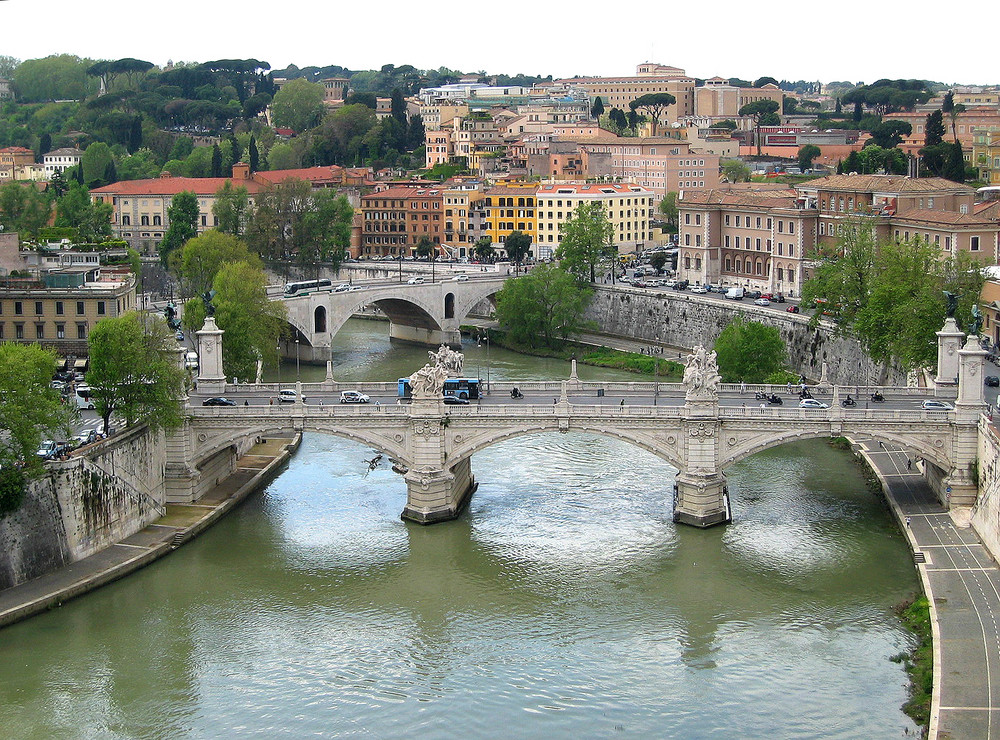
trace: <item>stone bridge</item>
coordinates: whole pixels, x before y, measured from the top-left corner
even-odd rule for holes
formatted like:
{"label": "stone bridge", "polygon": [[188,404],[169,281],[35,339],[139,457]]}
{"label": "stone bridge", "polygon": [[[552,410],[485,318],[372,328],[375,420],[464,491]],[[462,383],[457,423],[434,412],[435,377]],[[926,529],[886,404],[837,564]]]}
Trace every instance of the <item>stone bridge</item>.
{"label": "stone bridge", "polygon": [[325,361],[329,356],[332,339],[348,319],[364,306],[375,305],[390,321],[390,336],[400,340],[436,346],[443,344],[458,346],[461,341],[459,327],[474,306],[491,297],[502,288],[506,277],[474,277],[465,281],[445,280],[414,285],[398,283],[357,284],[352,290],[340,292],[315,292],[296,297],[280,297],[288,309],[288,321],[312,349],[308,356],[309,361]]}

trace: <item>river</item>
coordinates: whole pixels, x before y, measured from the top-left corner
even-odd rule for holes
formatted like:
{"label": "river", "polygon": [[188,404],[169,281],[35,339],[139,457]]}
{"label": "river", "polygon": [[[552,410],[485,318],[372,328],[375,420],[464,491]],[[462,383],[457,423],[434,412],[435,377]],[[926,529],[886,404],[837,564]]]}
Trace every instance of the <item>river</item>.
{"label": "river", "polygon": [[[144,570],[48,613],[0,631],[0,722],[4,738],[223,738],[235,737],[870,738],[900,737],[914,726],[899,709],[906,697],[906,673],[889,659],[913,644],[890,609],[919,588],[909,552],[879,499],[867,490],[852,459],[820,442],[798,442],[759,454],[728,470],[735,523],[703,531],[672,524],[669,499],[675,470],[655,456],[619,441],[586,435],[536,435],[502,442],[474,456],[471,467],[481,485],[461,519],[426,527],[399,520],[406,496],[403,479],[384,466],[367,473],[370,450],[343,439],[312,434],[278,479],[201,537]],[[427,356],[424,349],[391,347],[380,324],[354,322],[336,338],[335,378],[386,380],[408,373]],[[491,347],[490,370],[499,379],[565,377],[568,363],[514,355]],[[486,349],[467,347],[466,370],[474,368]],[[582,377],[621,377],[620,373],[580,367]]]}

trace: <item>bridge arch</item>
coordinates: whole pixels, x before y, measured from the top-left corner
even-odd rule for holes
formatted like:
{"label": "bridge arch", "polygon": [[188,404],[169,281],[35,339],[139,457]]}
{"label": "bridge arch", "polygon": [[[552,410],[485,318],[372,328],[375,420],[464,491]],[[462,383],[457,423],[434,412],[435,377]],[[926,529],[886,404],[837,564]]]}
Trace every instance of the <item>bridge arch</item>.
{"label": "bridge arch", "polygon": [[314,311],[313,330],[316,333],[327,333],[327,311],[326,306],[321,305],[316,307]]}

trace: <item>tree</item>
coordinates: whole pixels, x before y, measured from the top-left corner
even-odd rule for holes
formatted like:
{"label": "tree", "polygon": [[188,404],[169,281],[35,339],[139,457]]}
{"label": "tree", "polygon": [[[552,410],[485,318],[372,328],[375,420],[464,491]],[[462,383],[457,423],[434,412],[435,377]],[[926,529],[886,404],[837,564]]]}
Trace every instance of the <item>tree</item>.
{"label": "tree", "polygon": [[200,210],[197,196],[191,191],[182,191],[174,196],[167,211],[168,221],[168,227],[159,246],[161,262],[166,266],[171,252],[181,247],[190,239],[197,235],[197,226]]}
{"label": "tree", "polygon": [[260,261],[258,256],[249,252],[245,243],[232,235],[212,229],[187,241],[182,248],[179,264],[179,276],[182,286],[182,295],[199,296],[211,289],[216,275],[225,263],[245,262],[254,267],[260,267]]}
{"label": "tree", "polygon": [[489,237],[484,236],[479,238],[476,242],[473,248],[473,253],[476,258],[481,261],[488,261],[492,259],[495,253],[495,250]]}
{"label": "tree", "polygon": [[[15,470],[22,466],[27,475],[37,474],[42,468],[35,453],[44,437],[70,433],[68,408],[61,403],[58,392],[49,387],[56,365],[55,353],[36,344],[17,344],[10,342],[0,342],[0,429],[5,430],[0,436],[0,467],[4,471]],[[4,503],[0,501],[0,516],[4,513]]]}
{"label": "tree", "polygon": [[81,165],[83,169],[83,179],[88,188],[98,187],[111,183],[104,182],[109,163],[113,163],[113,155],[109,146],[103,142],[95,142],[88,146],[81,157]]}
{"label": "tree", "polygon": [[42,192],[37,189],[33,183],[10,182],[0,187],[0,226],[7,230],[21,233],[23,238],[31,238],[48,223],[51,212],[51,204]]}
{"label": "tree", "polygon": [[814,159],[822,154],[818,146],[811,144],[801,146],[798,152],[798,161],[800,169],[803,172],[810,170]]}
{"label": "tree", "polygon": [[560,224],[561,235],[557,255],[562,267],[582,280],[586,280],[589,271],[589,279],[592,283],[596,281],[596,266],[606,260],[616,256],[613,226],[607,217],[603,204],[598,201],[580,202],[571,214],[568,220]]}
{"label": "tree", "polygon": [[213,215],[218,218],[217,230],[241,238],[245,232],[250,213],[250,202],[247,188],[243,186],[234,187],[230,180],[226,180],[222,187],[215,193],[215,201],[212,207]]}
{"label": "tree", "polygon": [[276,360],[276,344],[286,325],[287,311],[283,303],[269,300],[266,292],[267,278],[262,269],[253,267],[246,263],[230,263],[224,265],[217,274],[213,286],[216,293],[213,302],[216,308],[215,315],[218,326],[226,332],[223,362],[226,375],[232,377],[255,378],[257,359],[269,363]]}
{"label": "tree", "polygon": [[120,316],[104,318],[94,326],[88,339],[90,366],[86,376],[98,412],[104,420],[105,428],[109,428],[111,415],[117,414],[129,425],[145,423],[154,429],[171,429],[180,424],[182,419],[181,399],[184,389],[184,373],[177,363],[177,346],[170,328],[155,314],[129,312]]}
{"label": "tree", "polygon": [[88,78],[86,71],[90,63],[76,56],[64,54],[50,56],[40,59],[27,60],[19,64],[14,71],[13,79],[19,102],[44,102],[60,100],[81,100],[90,92],[96,90],[96,84]]}
{"label": "tree", "polygon": [[520,231],[512,231],[506,238],[504,245],[506,251],[509,259],[515,264],[516,270],[521,265],[528,254],[531,246],[532,240],[531,236]]}
{"label": "tree", "polygon": [[943,175],[946,179],[961,183],[965,182],[965,162],[961,143],[956,141],[947,145],[950,151],[943,171]]}
{"label": "tree", "polygon": [[656,252],[651,255],[649,259],[650,265],[659,272],[662,270],[668,261],[668,255],[664,252]]}
{"label": "tree", "polygon": [[392,90],[390,105],[390,114],[395,119],[405,128],[407,122],[406,109],[406,103],[402,91],[397,87]]}
{"label": "tree", "polygon": [[301,77],[287,82],[275,93],[271,106],[272,119],[275,126],[291,128],[298,133],[313,127],[319,122],[323,109],[324,89],[322,85],[309,82]]}
{"label": "tree", "polygon": [[527,275],[508,281],[497,295],[497,319],[514,343],[535,347],[543,345],[551,347],[580,330],[584,311],[593,293],[590,289],[580,285],[574,277],[563,269],[547,264],[540,264]]}
{"label": "tree", "polygon": [[714,345],[720,374],[724,382],[739,382],[760,383],[771,382],[771,378],[782,375],[787,362],[787,349],[778,329],[764,325],[758,322],[750,322],[741,317],[735,317],[721,332]]}
{"label": "tree", "polygon": [[931,113],[926,117],[925,126],[925,139],[924,143],[927,148],[942,143],[945,135],[945,128],[941,111],[938,110]]}
{"label": "tree", "polygon": [[956,127],[958,115],[966,110],[965,106],[961,104],[954,104],[954,94],[950,91],[944,97],[941,108],[942,114],[948,115],[950,119],[954,143],[958,143],[957,131]]}
{"label": "tree", "polygon": [[736,182],[749,182],[751,174],[750,167],[740,160],[736,159],[722,161],[721,167],[723,175],[727,182],[735,183]]}
{"label": "tree", "polygon": [[672,234],[678,233],[679,223],[679,214],[677,204],[678,192],[670,191],[665,196],[660,203],[658,209],[661,214],[665,217],[667,225],[667,231]]}
{"label": "tree", "polygon": [[57,199],[55,227],[74,227],[78,229],[80,241],[98,243],[111,238],[111,221],[113,214],[113,205],[103,201],[92,201],[86,188],[72,181],[65,195]]}
{"label": "tree", "polygon": [[597,120],[604,114],[605,108],[601,97],[597,95],[591,108],[591,117],[596,120]]}
{"label": "tree", "polygon": [[248,155],[250,170],[252,172],[258,171],[260,163],[260,158],[255,137],[251,134],[248,150]]}
{"label": "tree", "polygon": [[221,150],[217,144],[213,144],[212,150],[211,169],[211,177],[218,178],[222,176],[222,157]]}
{"label": "tree", "polygon": [[761,156],[761,147],[760,126],[766,123],[765,117],[769,114],[776,114],[780,104],[776,101],[767,99],[762,99],[743,105],[737,113],[741,116],[748,116],[753,119],[756,145],[757,149],[757,157]]}
{"label": "tree", "polygon": [[725,119],[714,124],[713,124],[712,128],[725,129],[731,131],[738,129],[738,125],[735,120],[729,119]]}
{"label": "tree", "polygon": [[904,136],[909,136],[912,132],[912,126],[910,123],[896,120],[888,120],[878,124],[871,129],[872,140],[875,144],[884,149],[889,149],[898,146],[902,141]]}
{"label": "tree", "polygon": [[611,124],[620,132],[628,128],[628,120],[624,112],[617,108],[612,108],[608,115]]}
{"label": "tree", "polygon": [[642,109],[647,111],[652,119],[652,126],[651,135],[655,136],[660,117],[667,109],[671,105],[676,104],[676,97],[668,93],[649,93],[641,96],[630,102],[629,105],[632,111]]}
{"label": "tree", "polygon": [[885,149],[870,143],[858,152],[854,161],[849,155],[848,160],[857,165],[857,169],[851,171],[857,171],[864,174],[877,174],[883,172],[887,174],[906,174],[908,170],[908,163],[905,154],[898,148]]}

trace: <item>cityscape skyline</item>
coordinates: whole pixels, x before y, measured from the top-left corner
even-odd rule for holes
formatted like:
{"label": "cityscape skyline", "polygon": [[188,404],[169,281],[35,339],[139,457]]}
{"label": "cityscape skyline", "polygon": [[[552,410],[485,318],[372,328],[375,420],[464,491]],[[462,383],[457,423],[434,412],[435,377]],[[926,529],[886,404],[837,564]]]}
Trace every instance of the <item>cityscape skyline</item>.
{"label": "cityscape skyline", "polygon": [[[560,7],[531,4],[518,0],[505,6],[507,13],[527,20],[490,35],[482,29],[498,28],[496,8],[443,3],[409,23],[372,30],[373,20],[362,6],[339,7],[332,18],[329,4],[306,0],[296,4],[294,14],[273,18],[260,15],[266,36],[246,29],[255,8],[265,11],[268,5],[249,3],[250,14],[234,15],[230,6],[179,0],[156,22],[157,32],[151,35],[137,28],[133,9],[119,0],[95,0],[87,5],[87,14],[79,19],[79,5],[68,0],[6,0],[0,7],[0,26],[10,29],[36,28],[41,20],[48,20],[43,34],[7,34],[0,53],[23,60],[64,53],[95,59],[140,58],[160,66],[185,61],[201,62],[225,58],[257,58],[274,68],[340,65],[352,70],[377,69],[386,64],[410,64],[421,69],[448,68],[470,73],[570,76],[625,76],[633,74],[637,64],[649,61],[683,68],[693,77],[735,76],[751,80],[765,75],[788,80],[872,82],[880,78],[913,78],[952,84],[989,85],[973,56],[886,53],[880,61],[870,53],[851,54],[852,38],[860,35],[855,16],[838,18],[819,8],[797,7],[794,13],[758,19],[746,18],[746,6],[727,0],[712,6],[711,15],[699,7],[671,7],[668,31],[656,31],[655,15],[663,6],[641,1],[626,12],[595,20],[593,13],[568,13]],[[893,20],[894,39],[922,38],[926,30],[923,17],[903,15]],[[382,6],[390,17],[404,17],[413,9],[398,0],[387,0]],[[301,18],[314,15],[329,22],[303,23]],[[810,42],[811,32],[835,42]],[[73,18],[74,23],[48,23],[54,18]],[[848,52],[837,60],[830,51]],[[546,38],[545,29],[556,29],[552,38]],[[652,16],[653,24],[636,20]],[[359,34],[337,30],[359,28]],[[515,33],[529,38],[527,45]]]}

